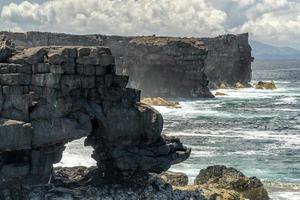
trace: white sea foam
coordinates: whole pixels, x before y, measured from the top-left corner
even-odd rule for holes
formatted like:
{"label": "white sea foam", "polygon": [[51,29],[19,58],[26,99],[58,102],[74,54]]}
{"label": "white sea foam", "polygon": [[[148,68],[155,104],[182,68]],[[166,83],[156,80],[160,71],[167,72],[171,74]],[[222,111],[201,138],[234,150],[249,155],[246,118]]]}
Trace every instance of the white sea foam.
{"label": "white sea foam", "polygon": [[270,193],[270,196],[271,200],[300,200],[300,192],[272,192],[274,193]]}
{"label": "white sea foam", "polygon": [[60,166],[65,167],[84,166],[90,167],[91,166],[95,166],[96,164],[95,159],[94,161],[91,157],[91,155],[93,151],[92,147],[85,147],[84,144],[84,139],[80,139],[69,143],[66,145],[66,150],[64,151],[62,160],[58,163],[54,165],[55,167]]}
{"label": "white sea foam", "polygon": [[278,102],[274,103],[275,105],[282,104],[295,104],[299,101],[299,97],[297,97],[287,96],[289,97],[285,97],[278,100]]}

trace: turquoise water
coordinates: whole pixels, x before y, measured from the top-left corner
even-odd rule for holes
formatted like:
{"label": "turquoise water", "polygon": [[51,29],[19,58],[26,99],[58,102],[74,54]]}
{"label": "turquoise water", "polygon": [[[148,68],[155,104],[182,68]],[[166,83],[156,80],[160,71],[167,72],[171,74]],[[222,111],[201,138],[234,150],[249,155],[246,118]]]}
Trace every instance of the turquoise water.
{"label": "turquoise water", "polygon": [[282,191],[274,190],[270,187],[273,199],[300,200],[300,164],[300,62],[255,62],[253,68],[253,82],[261,80],[274,80],[279,89],[273,91],[261,90],[257,90],[253,88],[237,90],[219,90],[229,96],[219,97],[213,100],[179,100],[183,108],[175,110],[159,107],[155,107],[164,114],[165,122],[165,133],[171,135],[175,135],[181,138],[183,142],[193,149],[190,159],[183,163],[173,167],[173,170],[186,172],[192,179],[198,174],[199,170],[210,165],[221,164],[234,167],[240,170],[249,176],[256,176],[262,179],[271,181],[277,185],[281,185]]}
{"label": "turquoise water", "polygon": [[[191,157],[183,163],[174,166],[171,170],[186,172],[192,181],[202,168],[212,165],[221,164],[237,168],[249,176],[256,176],[264,180],[273,200],[300,200],[300,61],[277,61],[275,62],[254,62],[253,67],[253,82],[264,80],[274,80],[279,89],[271,91],[265,90],[257,90],[253,88],[236,90],[219,90],[229,95],[222,97],[218,97],[212,100],[195,100],[179,99],[182,109],[170,109],[162,107],[156,107],[163,115],[165,120],[164,133],[180,137],[184,143],[193,149]],[[82,148],[83,139],[69,144],[60,165],[67,166],[84,165],[88,166],[96,164],[90,157],[91,148]]]}

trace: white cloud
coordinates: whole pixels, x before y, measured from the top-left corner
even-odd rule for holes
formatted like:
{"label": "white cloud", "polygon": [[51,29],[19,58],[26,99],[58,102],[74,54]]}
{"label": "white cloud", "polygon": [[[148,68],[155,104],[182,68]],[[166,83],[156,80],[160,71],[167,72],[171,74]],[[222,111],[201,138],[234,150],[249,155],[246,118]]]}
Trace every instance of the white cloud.
{"label": "white cloud", "polygon": [[186,1],[180,0],[51,0],[44,2],[40,2],[43,0],[34,0],[40,3],[27,2],[6,4],[1,11],[0,26],[12,30],[24,30],[22,31],[35,30],[76,33],[93,33],[127,35],[147,35],[152,34],[178,36],[213,36],[225,33],[234,33],[249,32],[253,39],[280,45],[288,45],[300,48],[300,0],[209,0],[190,0]]}
{"label": "white cloud", "polygon": [[3,7],[1,17],[5,20],[18,24],[21,29],[26,30],[35,29],[51,31],[73,32],[78,33],[89,33],[94,32],[110,34],[123,34],[127,35],[146,34],[175,35],[182,35],[190,36],[218,34],[225,33],[224,26],[227,16],[225,12],[218,10],[207,4],[205,0],[192,0],[188,1],[176,0],[104,0],[53,0],[41,4],[31,3],[25,1],[18,5],[13,3]]}
{"label": "white cloud", "polygon": [[263,41],[268,43],[272,43],[276,45],[280,45],[293,46],[299,49],[300,41],[300,20],[298,20],[300,15],[300,3],[292,2],[285,0],[256,0],[256,3],[252,4],[245,9],[245,14],[247,19],[240,25],[232,28],[231,31],[236,32],[250,32],[251,36],[255,39]]}

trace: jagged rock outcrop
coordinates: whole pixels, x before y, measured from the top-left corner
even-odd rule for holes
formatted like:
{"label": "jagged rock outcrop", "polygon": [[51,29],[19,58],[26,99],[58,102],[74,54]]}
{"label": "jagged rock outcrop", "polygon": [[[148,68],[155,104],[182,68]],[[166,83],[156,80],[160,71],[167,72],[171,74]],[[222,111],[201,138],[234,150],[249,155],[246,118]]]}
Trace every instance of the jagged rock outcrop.
{"label": "jagged rock outcrop", "polygon": [[251,67],[251,62],[253,61],[253,57],[251,55],[251,47],[248,41],[248,35],[246,32],[245,34],[233,35],[225,35],[214,38],[201,38],[208,50],[208,54],[205,60],[205,72],[210,82],[209,88],[219,88],[222,83],[226,87],[235,87],[237,83],[241,84],[245,86],[250,86],[251,76],[252,72]]}
{"label": "jagged rock outcrop", "polygon": [[156,97],[156,96],[171,97],[213,97],[208,88],[208,80],[210,83],[209,87],[215,88],[222,84],[226,85],[226,87],[234,87],[237,82],[247,86],[251,79],[251,63],[253,59],[251,56],[251,48],[248,42],[248,34],[234,35],[227,35],[214,38],[191,38],[157,37],[153,36],[145,37],[127,37],[115,36],[93,35],[73,35],[54,33],[31,32],[25,33],[20,33],[2,32],[15,43],[18,49],[22,49],[30,47],[55,45],[60,46],[68,45],[93,46],[108,46],[116,58],[117,70],[118,74],[128,74],[130,78],[129,83],[129,87],[134,87],[142,90],[142,95]]}
{"label": "jagged rock outcrop", "polygon": [[93,155],[98,164],[98,171],[105,177],[128,177],[138,174],[146,174],[150,172],[160,173],[166,170],[173,164],[181,162],[189,157],[191,151],[175,138],[167,138],[161,135],[163,124],[163,119],[160,113],[150,107],[140,103],[140,90],[126,88],[128,76],[116,75],[114,58],[109,48],[103,47],[49,46],[29,48],[12,54],[5,63],[0,63],[0,189],[14,188],[19,189],[27,185],[44,184],[48,183],[51,178],[54,164],[61,160],[64,144],[75,139],[88,136],[86,144],[95,148]]}
{"label": "jagged rock outcrop", "polygon": [[263,186],[263,184],[258,178],[254,177],[247,177],[241,172],[233,168],[228,168],[225,166],[219,165],[211,166],[205,169],[201,169],[199,174],[194,181],[195,185],[200,185],[204,187],[210,188],[214,188],[215,191],[219,189],[224,190],[230,190],[238,192],[240,197],[245,199],[254,200],[268,200],[270,199],[266,190]]}
{"label": "jagged rock outcrop", "polygon": [[135,177],[126,181],[126,183],[119,182],[111,183],[106,182],[98,173],[98,172],[95,168],[75,167],[73,168],[61,168],[55,169],[53,179],[51,184],[32,187],[28,188],[24,188],[22,192],[15,190],[4,190],[0,191],[0,199],[15,199],[30,200],[34,199],[39,200],[49,199],[58,200],[58,199],[65,200],[93,200],[98,199],[105,200],[109,200],[113,199],[118,200],[183,200],[210,200],[203,196],[201,190],[189,191],[173,189],[172,186],[161,179],[156,175],[150,175],[142,177]]}

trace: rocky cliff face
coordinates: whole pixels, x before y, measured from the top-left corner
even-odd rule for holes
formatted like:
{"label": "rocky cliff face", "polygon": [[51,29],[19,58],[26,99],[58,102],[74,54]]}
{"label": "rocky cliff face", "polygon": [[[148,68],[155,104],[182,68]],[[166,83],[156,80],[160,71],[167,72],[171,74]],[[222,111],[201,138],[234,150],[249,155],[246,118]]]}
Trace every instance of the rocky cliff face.
{"label": "rocky cliff face", "polygon": [[21,188],[25,185],[43,184],[48,183],[52,175],[52,165],[60,161],[65,143],[88,135],[86,145],[91,145],[95,150],[92,156],[98,163],[98,171],[105,177],[129,177],[135,174],[146,174],[150,172],[159,173],[166,170],[172,165],[187,159],[190,154],[190,149],[184,147],[178,139],[162,137],[161,133],[163,125],[163,118],[156,110],[139,102],[140,98],[140,90],[126,88],[128,77],[115,74],[115,62],[110,50],[105,47],[78,47],[74,46],[64,47],[54,46],[29,48],[16,53],[8,42],[1,42],[0,55],[8,49],[12,52],[2,59],[0,65],[0,189],[15,188]]}
{"label": "rocky cliff face", "polygon": [[125,37],[113,36],[91,35],[81,35],[83,36],[52,33],[29,32],[24,34],[20,33],[5,33],[16,45],[20,49],[29,47],[59,45],[57,46],[68,45],[81,45],[86,46],[91,45],[96,46],[101,45],[109,47],[116,59],[117,70],[118,74],[126,74],[130,76],[129,87],[140,89],[143,96],[189,97],[213,97],[208,88],[208,81],[204,71],[204,60],[207,54],[207,50],[201,41],[194,39],[168,38],[150,37]]}
{"label": "rocky cliff face", "polygon": [[234,87],[237,83],[241,83],[245,86],[249,85],[251,78],[251,63],[253,59],[251,55],[251,47],[248,41],[248,34],[242,34],[238,35],[225,35],[214,38],[203,38],[201,39],[204,43],[208,49],[208,54],[205,60],[205,73],[208,77],[210,83],[209,88],[217,88],[221,85],[225,85],[225,87]]}
{"label": "rocky cliff face", "polygon": [[128,74],[130,78],[129,82],[129,86],[142,90],[142,96],[190,97],[213,97],[207,86],[209,81],[212,88],[218,87],[222,83],[229,87],[233,86],[238,82],[247,85],[251,79],[251,48],[248,43],[248,34],[236,35],[228,35],[215,38],[183,38],[161,37],[126,37],[114,36],[92,35],[73,35],[54,33],[31,32],[25,33],[11,33],[5,32],[4,34],[11,39],[16,45],[20,49],[39,46],[49,46],[53,45],[62,46],[78,45],[83,46],[108,46],[116,58],[117,70],[118,74]]}
{"label": "rocky cliff face", "polygon": [[[204,61],[207,51],[203,43],[195,39],[166,38],[160,37],[137,37],[130,40],[126,46],[125,51],[118,48],[115,48],[113,52],[118,57],[119,73],[130,74],[130,86],[136,88],[140,88],[145,96],[185,97],[213,97],[207,87],[208,83],[207,77],[204,73]],[[107,46],[111,46],[111,39],[107,39],[105,43]]]}

